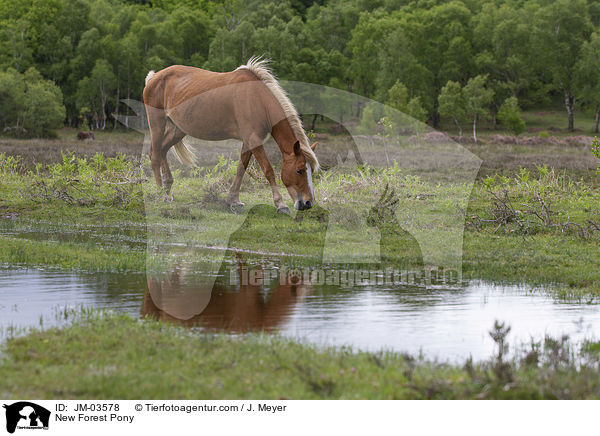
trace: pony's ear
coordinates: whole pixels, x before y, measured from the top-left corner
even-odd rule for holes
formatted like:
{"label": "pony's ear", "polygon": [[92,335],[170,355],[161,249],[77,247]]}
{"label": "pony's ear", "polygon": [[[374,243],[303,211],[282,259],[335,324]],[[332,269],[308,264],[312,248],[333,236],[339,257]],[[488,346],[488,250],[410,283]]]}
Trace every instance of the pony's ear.
{"label": "pony's ear", "polygon": [[316,142],[312,144],[311,147],[311,148],[313,151],[314,152],[318,143],[319,142]]}
{"label": "pony's ear", "polygon": [[299,141],[296,141],[294,145],[294,154],[299,155],[300,153],[300,145]]}

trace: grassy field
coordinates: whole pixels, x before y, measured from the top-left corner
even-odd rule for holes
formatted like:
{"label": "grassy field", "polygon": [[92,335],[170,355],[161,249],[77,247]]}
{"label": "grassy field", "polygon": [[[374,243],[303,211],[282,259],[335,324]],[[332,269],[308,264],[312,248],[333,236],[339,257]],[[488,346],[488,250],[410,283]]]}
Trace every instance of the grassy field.
{"label": "grassy field", "polygon": [[[523,111],[521,115],[526,124],[525,132],[521,135],[526,136],[539,136],[541,132],[560,137],[576,135],[593,135],[595,116],[593,112],[589,111],[575,110],[574,115],[575,132],[569,132],[567,128],[568,124],[567,112],[561,103],[557,103],[544,108],[530,109]],[[491,119],[478,120],[478,137],[480,134],[483,140],[492,135],[501,134],[509,134],[502,131],[502,127],[500,124],[494,130]],[[451,119],[442,118],[438,130],[449,132],[452,136],[458,136],[459,131],[454,123]],[[472,136],[472,124],[463,121],[462,126],[464,136]]]}
{"label": "grassy field", "polygon": [[[354,233],[373,213],[373,205],[389,188],[399,200],[397,212],[390,222],[372,223],[382,236],[381,257],[389,263],[419,263],[418,254],[406,249],[406,233],[400,234],[387,227],[398,225],[418,238],[423,251],[428,244],[462,244],[463,277],[537,286],[551,284],[564,295],[600,294],[600,270],[599,227],[600,219],[600,198],[596,173],[589,167],[587,179],[574,171],[535,164],[531,167],[503,171],[499,175],[479,177],[472,189],[460,180],[420,178],[401,168],[377,169],[366,167],[357,174],[338,168],[323,172],[315,182],[320,207],[291,219],[284,218],[267,208],[232,241],[227,240],[232,230],[242,227],[246,216],[231,214],[224,201],[235,171],[236,162],[221,157],[216,166],[175,171],[174,203],[163,203],[155,187],[134,156],[78,158],[71,154],[62,156],[59,163],[29,167],[16,157],[1,155],[0,160],[0,223],[1,263],[52,266],[93,271],[141,271],[145,266],[147,234],[157,243],[173,241],[243,249],[268,253],[287,253],[304,256],[309,263],[321,263],[323,246],[315,241],[323,238],[327,219],[335,250],[334,257],[365,243]],[[245,179],[241,197],[248,211],[258,204],[271,204],[271,196],[257,167],[252,165]],[[591,168],[595,161],[588,150],[580,149],[581,158]],[[462,221],[455,222],[457,210],[465,210],[464,235]],[[556,151],[552,156],[561,159]]]}
{"label": "grassy field", "polygon": [[464,364],[439,363],[388,352],[370,353],[305,345],[281,337],[262,334],[235,336],[197,334],[183,328],[148,320],[136,320],[124,315],[89,313],[76,315],[73,324],[64,328],[30,332],[27,336],[8,339],[0,363],[0,394],[3,398],[102,399],[167,399],[407,399],[579,399],[600,397],[599,343],[585,343],[581,349],[574,349],[568,341],[547,338],[541,343],[521,348],[507,357],[506,326],[496,325],[490,333],[496,339],[497,353],[487,361],[475,363],[468,359]]}

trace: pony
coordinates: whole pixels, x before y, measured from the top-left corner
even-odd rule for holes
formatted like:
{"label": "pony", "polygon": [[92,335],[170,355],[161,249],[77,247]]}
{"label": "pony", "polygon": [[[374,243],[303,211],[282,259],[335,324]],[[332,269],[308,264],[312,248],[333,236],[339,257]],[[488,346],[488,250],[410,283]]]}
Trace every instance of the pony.
{"label": "pony", "polygon": [[311,175],[319,169],[319,163],[314,151],[317,143],[310,145],[296,110],[269,68],[267,59],[252,57],[247,63],[230,72],[220,73],[187,66],[173,65],[157,72],[151,71],[147,74],[143,97],[147,113],[150,135],[150,160],[157,186],[165,191],[168,200],[173,200],[170,194],[173,178],[166,156],[169,149],[173,148],[177,158],[185,164],[194,165],[196,157],[190,146],[182,142],[186,135],[209,141],[235,139],[243,142],[235,178],[229,192],[227,202],[232,211],[244,206],[239,197],[241,183],[252,155],[256,158],[271,188],[277,212],[290,213],[276,185],[275,173],[267,157],[263,144],[270,133],[282,153],[281,179],[298,211],[311,208],[315,201]]}
{"label": "pony", "polygon": [[95,139],[94,136],[92,132],[78,132],[77,137],[78,140],[93,140]]}

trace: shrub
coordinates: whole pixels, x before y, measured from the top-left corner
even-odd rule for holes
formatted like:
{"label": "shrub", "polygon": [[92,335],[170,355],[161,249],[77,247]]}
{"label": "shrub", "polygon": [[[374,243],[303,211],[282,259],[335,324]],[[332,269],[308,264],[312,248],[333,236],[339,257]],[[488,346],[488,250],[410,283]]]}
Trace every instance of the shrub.
{"label": "shrub", "polygon": [[0,74],[0,104],[3,108],[0,118],[0,127],[6,132],[15,136],[44,137],[55,137],[54,130],[61,127],[66,115],[66,111],[61,90],[51,81],[45,80],[36,69],[31,68],[22,74],[11,68]]}
{"label": "shrub", "polygon": [[[591,145],[591,149],[592,153],[595,157],[600,159],[600,141],[597,136],[593,138]],[[600,173],[600,166],[599,164],[597,171],[597,173]]]}
{"label": "shrub", "polygon": [[512,133],[517,136],[525,130],[525,121],[521,117],[521,111],[518,105],[518,101],[516,97],[511,97],[506,99],[500,108],[497,117],[501,124],[502,124]]}
{"label": "shrub", "polygon": [[358,131],[363,134],[372,135],[377,131],[377,120],[381,119],[382,115],[382,111],[379,104],[375,103],[370,103],[363,109],[362,116],[360,122],[358,126]]}

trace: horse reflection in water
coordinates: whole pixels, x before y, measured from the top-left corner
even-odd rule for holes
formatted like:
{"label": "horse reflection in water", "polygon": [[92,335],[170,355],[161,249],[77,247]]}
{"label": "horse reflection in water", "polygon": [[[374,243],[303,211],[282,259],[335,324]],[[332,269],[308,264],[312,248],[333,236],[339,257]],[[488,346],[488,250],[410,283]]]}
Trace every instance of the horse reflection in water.
{"label": "horse reflection in water", "polygon": [[[258,256],[247,253],[256,245],[256,240],[271,241],[275,238],[291,253],[303,252],[292,245],[306,242],[306,237],[298,239],[298,234],[310,235],[311,246],[315,249],[311,258],[312,266],[323,266],[323,253],[329,220],[329,213],[317,205],[309,210],[301,212],[294,218],[286,214],[276,214],[272,208],[265,205],[258,205],[250,209],[242,225],[229,238],[226,260],[221,265],[215,285],[206,286],[199,278],[194,283],[194,274],[183,260],[177,268],[167,274],[148,277],[148,288],[141,311],[142,315],[190,326],[196,326],[208,329],[238,332],[257,330],[273,331],[283,326],[306,296],[314,292],[311,284],[302,282],[303,276],[270,277],[272,271],[279,271],[269,267],[265,255]],[[380,234],[381,262],[377,264],[354,265],[355,268],[376,269],[388,266],[397,267],[409,262],[412,267],[423,267],[422,253],[416,239],[402,228],[395,217],[400,198],[387,186],[382,195],[370,211],[366,220],[368,226],[377,228]],[[171,248],[168,253],[174,258],[178,258],[177,248]],[[290,259],[283,257],[279,266],[284,266]],[[231,278],[237,276],[238,285],[232,285]],[[183,253],[182,259],[190,258],[189,253]],[[251,269],[246,267],[246,263],[256,265]]]}
{"label": "horse reflection in water", "polygon": [[[258,235],[278,234],[283,240],[288,232],[298,232],[300,226],[309,232],[317,247],[323,247],[327,224],[327,212],[317,206],[293,218],[285,214],[276,214],[270,206],[259,205],[252,208],[240,228],[231,235],[226,260],[221,265],[215,285],[210,288],[201,285],[202,280],[195,280],[189,264],[182,262],[166,275],[148,275],[148,286],[141,311],[142,316],[147,316],[188,326],[196,326],[214,330],[223,330],[237,332],[260,330],[272,331],[283,325],[293,312],[295,307],[314,291],[310,283],[304,283],[300,274],[285,274],[284,278],[270,273],[277,271],[269,266],[265,256],[248,255],[243,249],[250,247]],[[322,250],[317,254],[317,263],[322,257]],[[170,253],[177,258],[176,247]],[[188,253],[180,258],[191,258]]]}
{"label": "horse reflection in water", "polygon": [[190,327],[197,326],[212,330],[224,330],[232,332],[240,332],[261,330],[274,331],[285,322],[298,304],[313,290],[311,286],[302,284],[299,276],[295,282],[293,276],[290,283],[280,284],[278,278],[276,286],[269,288],[270,284],[263,279],[266,274],[260,265],[252,271],[252,280],[248,281],[245,266],[241,261],[237,267],[240,283],[236,288],[220,283],[216,283],[211,293],[198,289],[192,284],[186,284],[183,270],[177,270],[164,278],[148,278],[148,285],[141,312],[143,316],[149,316],[158,320],[172,322]]}

